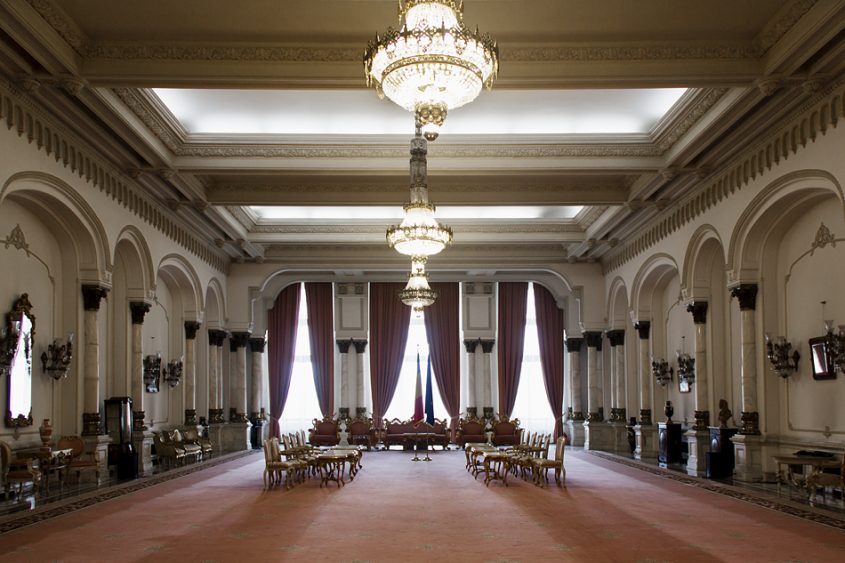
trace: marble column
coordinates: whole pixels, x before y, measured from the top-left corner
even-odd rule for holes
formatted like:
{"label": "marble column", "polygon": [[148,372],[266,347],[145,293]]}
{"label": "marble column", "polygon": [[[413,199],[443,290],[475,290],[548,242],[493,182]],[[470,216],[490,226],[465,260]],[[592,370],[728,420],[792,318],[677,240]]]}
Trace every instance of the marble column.
{"label": "marble column", "polygon": [[85,343],[84,354],[83,389],[83,411],[82,416],[83,428],[82,433],[86,452],[92,453],[99,466],[100,481],[106,480],[109,474],[108,469],[107,449],[110,441],[109,436],[104,434],[101,426],[99,387],[100,380],[99,361],[99,333],[98,314],[101,300],[107,296],[108,289],[98,285],[83,285],[81,288],[83,300],[84,316],[84,339]]}
{"label": "marble column", "polygon": [[261,404],[263,393],[264,369],[264,356],[266,345],[266,339],[262,337],[254,337],[249,339],[249,346],[251,354],[251,390],[249,398],[249,408],[250,418],[255,425],[257,421],[263,421],[264,417],[264,413]]}
{"label": "marble column", "polygon": [[477,418],[478,414],[478,408],[476,397],[476,349],[479,345],[479,339],[465,339],[464,344],[467,356],[468,371],[467,380],[466,413],[467,418]]}
{"label": "marble column", "polygon": [[635,459],[653,459],[657,457],[657,429],[652,422],[651,395],[651,381],[650,328],[650,321],[637,321],[634,326],[638,333],[639,349],[639,380],[640,416],[639,423],[634,427],[636,438]]}
{"label": "marble column", "polygon": [[199,422],[196,409],[196,336],[200,326],[200,323],[196,321],[185,321],[184,325],[185,333],[185,345],[184,378],[185,388],[184,392],[185,402],[185,426],[197,426]]}
{"label": "marble column", "polygon": [[626,398],[626,391],[625,352],[624,341],[625,331],[621,329],[607,331],[607,336],[611,349],[610,361],[611,375],[611,414],[610,421],[613,426],[612,439],[613,443],[612,448],[619,455],[630,455],[627,431]]}
{"label": "marble column", "polygon": [[209,407],[208,420],[209,424],[219,424],[224,422],[221,398],[222,394],[219,375],[221,371],[220,358],[220,354],[226,335],[225,331],[209,329],[208,334],[209,341],[208,370]]}
{"label": "marble column", "polygon": [[481,348],[483,354],[482,371],[483,389],[484,393],[483,398],[483,417],[491,419],[495,416],[495,409],[493,404],[492,391],[492,362],[493,360],[492,353],[495,343],[495,339],[480,339]]}
{"label": "marble column", "polygon": [[366,400],[364,388],[364,357],[368,341],[364,339],[352,340],[356,353],[356,391],[357,401],[355,411],[355,416],[365,417],[367,412]]}
{"label": "marble column", "polygon": [[738,480],[749,481],[757,481],[762,479],[762,440],[760,435],[757,390],[756,325],[755,319],[756,311],[757,284],[746,283],[731,288],[731,296],[738,299],[741,315],[741,383],[742,403],[741,424],[738,434],[732,438],[735,449],[735,476]]}
{"label": "marble column", "polygon": [[345,418],[353,416],[349,413],[353,413],[357,404],[357,391],[354,381],[350,381],[350,371],[349,350],[352,344],[352,339],[335,340],[340,354],[340,395],[341,399],[338,412],[340,418]]}
{"label": "marble column", "polygon": [[231,422],[243,423],[247,422],[248,405],[248,401],[246,379],[246,347],[249,342],[250,337],[250,333],[246,332],[233,332],[231,335],[231,349],[234,353],[235,357],[235,369],[233,391],[233,395],[231,404],[234,409],[234,414],[231,418]]}
{"label": "marble column", "polygon": [[708,389],[707,334],[707,317],[708,305],[707,301],[695,301],[687,305],[687,311],[692,314],[695,330],[695,359],[694,401],[695,403],[694,424],[685,434],[688,446],[687,474],[697,476],[706,476],[706,455],[710,447],[709,427],[710,421]]}
{"label": "marble column", "polygon": [[598,354],[601,350],[602,336],[601,332],[595,331],[584,332],[584,336],[587,346],[587,374],[588,396],[588,421],[593,422],[601,422],[602,418],[599,412],[600,402],[599,372],[598,367]]}
{"label": "marble column", "polygon": [[137,431],[147,430],[145,423],[144,399],[145,387],[143,379],[143,356],[142,333],[144,318],[152,306],[148,303],[140,301],[129,303],[131,322],[131,396],[133,403],[133,428]]}
{"label": "marble column", "polygon": [[583,447],[585,439],[583,423],[584,421],[581,392],[582,382],[581,384],[580,354],[584,339],[580,337],[570,337],[565,339],[565,344],[568,355],[568,360],[570,376],[570,386],[571,408],[567,418],[566,424],[571,446]]}

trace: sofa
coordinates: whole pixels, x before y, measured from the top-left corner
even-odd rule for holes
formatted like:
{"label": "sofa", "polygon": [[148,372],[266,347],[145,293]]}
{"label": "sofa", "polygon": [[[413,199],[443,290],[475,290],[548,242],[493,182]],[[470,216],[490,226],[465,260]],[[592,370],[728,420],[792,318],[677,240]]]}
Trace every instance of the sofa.
{"label": "sofa", "polygon": [[313,446],[336,446],[339,442],[339,435],[338,437],[339,426],[338,421],[333,419],[331,416],[327,416],[322,419],[313,419],[313,427],[309,432],[309,443]]}
{"label": "sofa", "polygon": [[387,450],[392,445],[404,445],[408,442],[403,434],[424,433],[429,433],[434,434],[429,443],[432,446],[437,445],[446,450],[451,440],[448,426],[446,422],[439,419],[435,419],[434,424],[429,424],[425,421],[421,421],[415,424],[411,420],[403,421],[396,419],[389,420],[385,419],[382,440]]}

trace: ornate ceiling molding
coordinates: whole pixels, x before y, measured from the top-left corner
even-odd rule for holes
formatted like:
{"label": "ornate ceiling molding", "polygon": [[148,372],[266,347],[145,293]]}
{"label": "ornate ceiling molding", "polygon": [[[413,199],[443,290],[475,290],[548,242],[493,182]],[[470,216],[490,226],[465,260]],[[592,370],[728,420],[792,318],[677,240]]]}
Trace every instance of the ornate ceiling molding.
{"label": "ornate ceiling molding", "polygon": [[791,4],[776,17],[767,24],[754,40],[754,46],[760,56],[772,47],[816,4],[818,0],[793,0]]}
{"label": "ornate ceiling molding", "polygon": [[87,43],[87,39],[71,18],[70,18],[59,8],[55,4],[52,0],[26,0],[29,4],[56,32],[60,37],[80,55],[84,55]]}
{"label": "ornate ceiling molding", "polygon": [[743,44],[703,45],[688,45],[667,44],[650,46],[628,46],[622,45],[612,46],[570,47],[547,46],[502,48],[500,60],[506,62],[598,61],[690,60],[735,60],[754,59],[760,56],[756,48]]}
{"label": "ornate ceiling molding", "polygon": [[[207,189],[220,193],[242,193],[246,191],[257,193],[324,193],[329,194],[342,192],[347,193],[383,193],[387,191],[398,193],[407,193],[408,187],[398,184],[391,187],[383,186],[374,187],[366,184],[337,186],[319,185],[273,185],[261,184],[257,185],[245,184],[216,184],[212,183],[206,185]],[[627,185],[606,185],[558,186],[546,184],[520,184],[518,188],[519,192],[540,193],[558,192],[563,194],[574,191],[587,190],[591,192],[614,193],[626,189]],[[463,184],[448,187],[448,192],[467,193],[508,193],[514,191],[514,184],[477,184],[461,183]]]}

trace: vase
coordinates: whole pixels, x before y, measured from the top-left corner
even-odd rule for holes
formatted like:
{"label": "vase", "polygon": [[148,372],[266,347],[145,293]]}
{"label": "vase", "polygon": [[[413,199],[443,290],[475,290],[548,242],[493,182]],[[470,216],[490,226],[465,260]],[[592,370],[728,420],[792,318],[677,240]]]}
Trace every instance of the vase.
{"label": "vase", "polygon": [[664,409],[664,414],[666,415],[667,419],[667,424],[672,423],[672,419],[671,418],[674,413],[674,409],[671,401],[666,401],[666,403]]}
{"label": "vase", "polygon": [[42,425],[40,426],[39,431],[40,438],[42,442],[42,447],[40,449],[48,451],[51,449],[49,444],[53,433],[53,428],[51,424],[49,419],[43,419]]}

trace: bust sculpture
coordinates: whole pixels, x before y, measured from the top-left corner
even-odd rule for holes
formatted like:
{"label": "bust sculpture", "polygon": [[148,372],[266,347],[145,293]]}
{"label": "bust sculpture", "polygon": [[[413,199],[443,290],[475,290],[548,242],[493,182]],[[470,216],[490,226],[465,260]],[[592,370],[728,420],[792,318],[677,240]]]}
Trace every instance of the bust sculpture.
{"label": "bust sculpture", "polygon": [[728,407],[728,402],[724,399],[720,399],[719,406],[719,412],[718,416],[720,423],[720,428],[727,428],[727,422],[732,416],[732,411]]}

